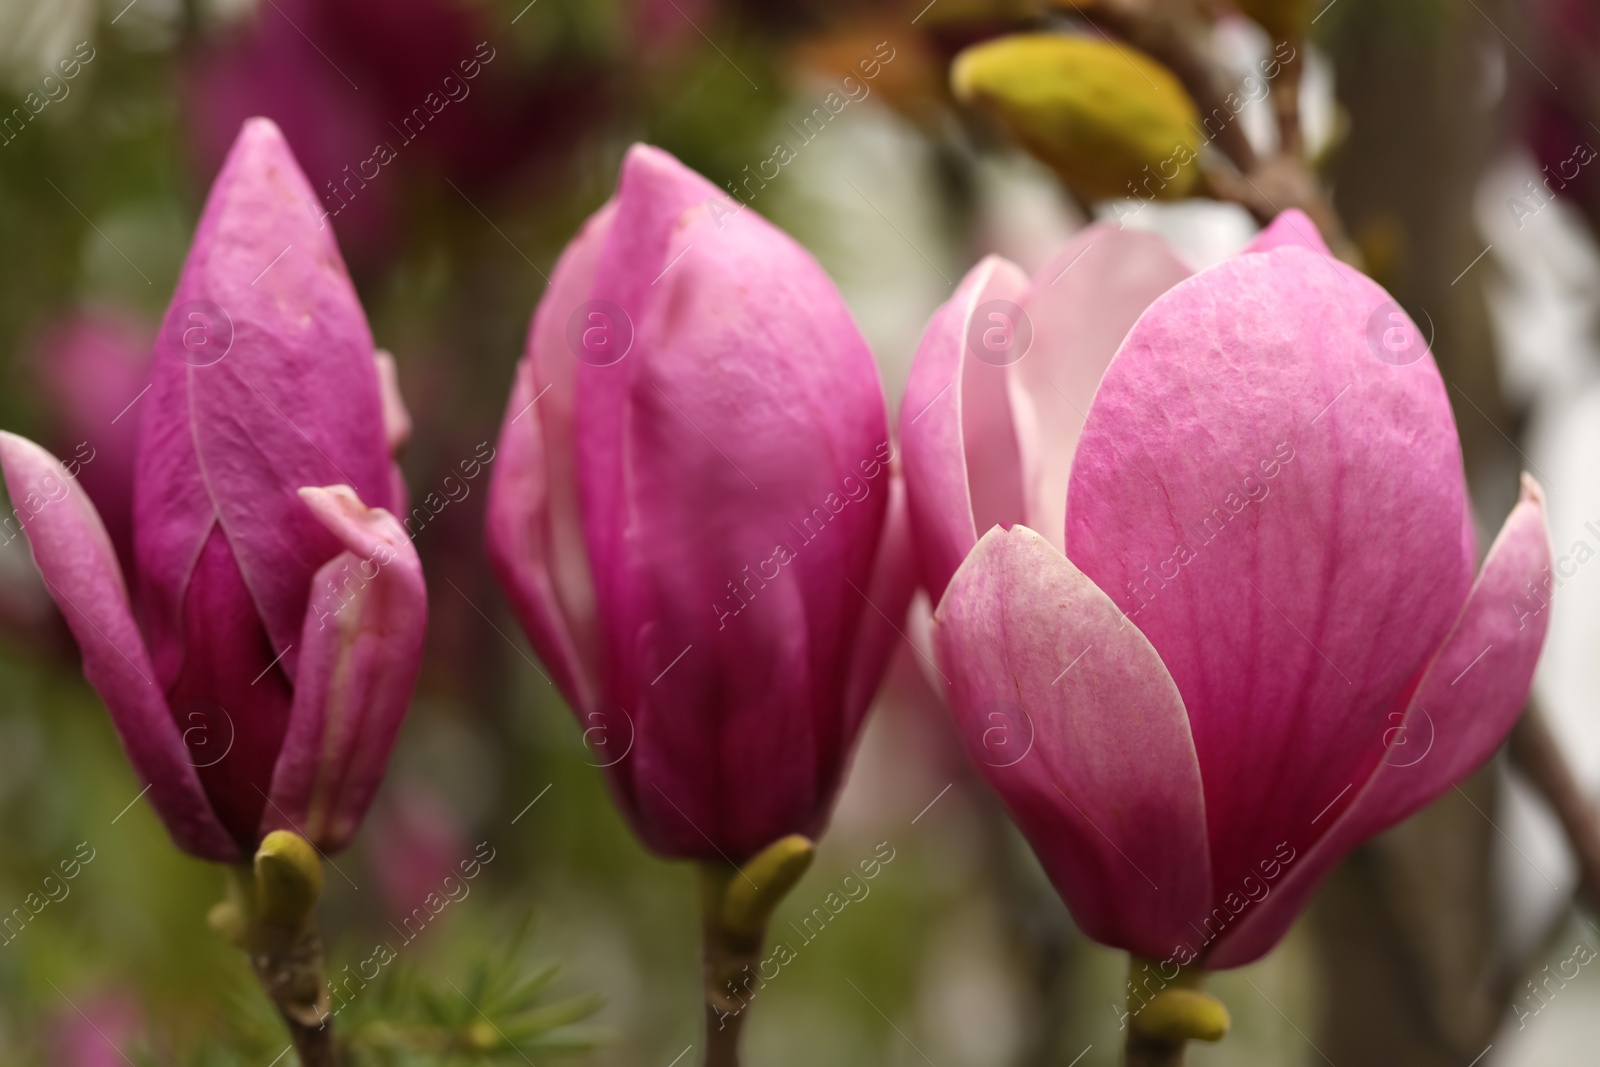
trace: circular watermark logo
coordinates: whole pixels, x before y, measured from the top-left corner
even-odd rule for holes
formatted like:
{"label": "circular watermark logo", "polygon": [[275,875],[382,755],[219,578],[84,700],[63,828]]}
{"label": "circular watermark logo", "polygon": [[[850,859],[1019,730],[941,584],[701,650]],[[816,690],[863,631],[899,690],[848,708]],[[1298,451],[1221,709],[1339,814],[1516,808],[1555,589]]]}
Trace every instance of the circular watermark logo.
{"label": "circular watermark logo", "polygon": [[1005,366],[1016,363],[1027,354],[1033,339],[1033,327],[1030,318],[1022,308],[1011,301],[997,299],[983,302],[974,311],[968,325],[966,340],[968,348],[976,358],[993,366]]}
{"label": "circular watermark logo", "polygon": [[1419,360],[1428,350],[1428,345],[1421,337],[1415,324],[1396,301],[1388,300],[1378,306],[1369,317],[1365,332],[1366,343],[1372,354],[1385,363],[1396,366],[1406,366]]}
{"label": "circular watermark logo", "polygon": [[630,752],[635,739],[634,725],[630,715],[619,706],[608,702],[603,703],[579,717],[584,728],[582,741],[595,758],[594,762],[584,761],[593,767],[606,768],[621,762]]}
{"label": "circular watermark logo", "polygon": [[992,767],[1003,768],[1017,764],[1029,754],[1034,743],[1035,731],[1031,718],[1017,702],[1000,700],[988,702],[979,706],[967,720],[966,735],[967,748],[972,757]]}
{"label": "circular watermark logo", "polygon": [[226,310],[216,303],[206,300],[191,300],[178,305],[171,310],[163,327],[163,340],[169,350],[191,366],[204,367],[214,365],[228,354],[234,339],[234,326]]}
{"label": "circular watermark logo", "polygon": [[634,328],[631,318],[625,310],[613,302],[604,300],[592,300],[579,305],[569,317],[565,335],[570,349],[579,360],[593,366],[602,367],[614,364],[626,356],[634,340]]}
{"label": "circular watermark logo", "polygon": [[1415,714],[1408,719],[1405,712],[1391,712],[1388,717],[1389,726],[1385,730],[1382,738],[1385,751],[1383,762],[1395,767],[1410,767],[1420,762],[1430,753],[1435,737],[1435,727],[1430,715],[1419,705],[1415,705]]}
{"label": "circular watermark logo", "polygon": [[230,716],[222,707],[208,701],[198,700],[187,704],[178,717],[183,742],[188,751],[188,763],[197,768],[211,767],[221,762],[230,752],[235,740],[235,728]]}

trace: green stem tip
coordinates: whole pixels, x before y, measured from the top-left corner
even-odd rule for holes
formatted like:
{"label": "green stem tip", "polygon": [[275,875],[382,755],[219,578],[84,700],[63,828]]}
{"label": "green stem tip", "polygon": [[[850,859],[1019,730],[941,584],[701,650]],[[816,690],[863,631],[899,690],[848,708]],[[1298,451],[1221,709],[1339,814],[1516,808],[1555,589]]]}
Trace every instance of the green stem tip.
{"label": "green stem tip", "polygon": [[1226,1006],[1204,990],[1206,972],[1197,968],[1178,968],[1176,975],[1168,977],[1165,970],[1173,964],[1159,965],[1135,956],[1130,958],[1130,977],[1127,989],[1127,1067],[1177,1067],[1182,1064],[1186,1043],[1192,1040],[1215,1042],[1227,1035],[1231,1022]]}
{"label": "green stem tip", "polygon": [[758,967],[762,945],[770,916],[810,866],[815,853],[814,843],[801,835],[791,835],[774,842],[741,865],[705,864],[700,867],[704,981],[707,1030],[705,1062],[708,1067],[737,1067],[739,1038],[746,1004],[738,990],[748,988],[749,974]]}

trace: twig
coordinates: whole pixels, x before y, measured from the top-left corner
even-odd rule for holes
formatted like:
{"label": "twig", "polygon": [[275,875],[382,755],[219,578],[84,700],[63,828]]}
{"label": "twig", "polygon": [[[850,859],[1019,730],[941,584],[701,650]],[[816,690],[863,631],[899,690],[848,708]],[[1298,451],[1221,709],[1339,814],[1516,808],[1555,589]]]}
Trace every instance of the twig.
{"label": "twig", "polygon": [[319,935],[310,933],[288,945],[250,953],[251,962],[263,987],[283,1018],[303,1067],[338,1067],[340,1060],[338,1045],[335,1040],[328,998],[323,985],[323,950]]}
{"label": "twig", "polygon": [[1187,1042],[1161,1041],[1142,1036],[1135,1027],[1130,1026],[1125,1051],[1125,1067],[1183,1067]]}
{"label": "twig", "polygon": [[1532,698],[1510,734],[1509,753],[1513,763],[1553,809],[1576,856],[1581,879],[1581,890],[1591,907],[1597,904],[1596,890],[1600,887],[1600,818],[1561,750],[1538,704]]}

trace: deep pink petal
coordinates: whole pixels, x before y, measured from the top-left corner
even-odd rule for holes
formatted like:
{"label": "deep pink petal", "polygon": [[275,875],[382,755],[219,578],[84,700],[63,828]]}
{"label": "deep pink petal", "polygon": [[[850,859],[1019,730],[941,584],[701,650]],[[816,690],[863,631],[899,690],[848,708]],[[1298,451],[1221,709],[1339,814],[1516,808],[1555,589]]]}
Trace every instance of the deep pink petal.
{"label": "deep pink petal", "polygon": [[1020,269],[1001,257],[986,257],[969,272],[954,296],[935,312],[919,344],[901,407],[899,434],[902,442],[911,521],[924,583],[936,601],[982,531],[998,522],[1007,525],[1023,519],[1020,453],[1012,423],[1010,381],[1013,364],[993,363],[974,358],[968,343],[976,310],[992,301],[1006,301],[1017,307],[1025,297],[1027,282]]}
{"label": "deep pink petal", "polygon": [[1034,330],[1033,348],[1015,367],[1013,398],[1027,502],[1026,523],[1062,549],[1067,490],[1073,456],[1091,402],[1107,366],[1129,330],[1153,300],[1192,273],[1160,236],[1101,221],[1077,233],[1056,257],[1035,274],[1023,306]]}
{"label": "deep pink petal", "polygon": [[[603,310],[585,307],[592,295],[596,269],[616,206],[609,202],[592,217],[559,258],[533,319],[524,358],[519,362],[502,426],[488,491],[486,535],[488,557],[533,647],[580,718],[590,709],[597,690],[598,652],[593,581],[585,549],[578,497],[573,416],[579,350],[588,358],[607,360],[603,346],[631,336],[632,325],[612,322]],[[578,351],[569,342],[569,327],[577,319]],[[583,345],[591,337],[597,356]]]}
{"label": "deep pink petal", "polygon": [[1156,301],[1135,326],[1104,377],[1076,455],[1068,499],[1067,555],[1124,609],[1155,646],[1184,697],[1203,771],[1218,897],[1230,892],[1283,841],[1303,852],[1332,819],[1313,820],[1345,785],[1369,775],[1380,754],[1371,744],[1448,631],[1472,581],[1461,533],[1465,480],[1445,387],[1429,355],[1402,367],[1379,359],[1368,343],[1368,322],[1390,299],[1379,287],[1346,266],[1301,248],[1230,259],[1181,284]]}
{"label": "deep pink petal", "polygon": [[222,528],[214,526],[191,576],[184,599],[184,665],[166,694],[174,719],[185,740],[216,814],[239,844],[242,854],[251,855],[259,842],[257,830],[289,719],[292,699],[291,680],[282,667],[284,647],[273,647],[256,612]]}
{"label": "deep pink petal", "polygon": [[128,595],[109,539],[92,504],[55,458],[28,440],[0,431],[0,461],[14,512],[22,519],[38,568],[82,649],[85,675],[104,699],[136,773],[149,784],[150,799],[178,846],[195,855],[219,862],[239,862],[239,850],[213,812],[194,767],[192,757],[175,726],[129,606]]}
{"label": "deep pink petal", "polygon": [[421,665],[427,614],[426,588],[413,543],[389,512],[365,506],[348,486],[300,489],[305,506],[337,537],[344,550],[317,572],[301,640],[303,647],[289,728],[272,780],[271,803],[263,813],[261,833],[280,828],[294,829],[328,852],[343,848],[354,834],[382,778],[394,740],[407,709]]}
{"label": "deep pink petal", "polygon": [[1357,844],[1414,813],[1476,769],[1496,751],[1525,705],[1550,616],[1541,603],[1527,594],[1530,588],[1542,591],[1552,562],[1542,495],[1537,483],[1524,474],[1522,498],[1502,527],[1452,632],[1425,675],[1405,715],[1395,714],[1379,738],[1366,738],[1370,746],[1387,751],[1367,781],[1353,783],[1356,796],[1339,819],[1260,904],[1219,942],[1211,958],[1212,967],[1237,967],[1258,958],[1276,944],[1322,879]]}
{"label": "deep pink petal", "polygon": [[635,333],[631,352],[614,365],[577,365],[576,463],[585,535],[605,641],[602,699],[630,714],[638,736],[630,758],[614,769],[622,796],[647,843],[669,855],[741,858],[789,832],[818,833],[853,734],[845,710],[851,660],[869,607],[865,599],[887,504],[890,448],[882,392],[870,353],[833,284],[801,246],[751,211],[736,212],[720,191],[661,151],[638,146],[629,153],[595,283],[595,297],[624,309]]}
{"label": "deep pink petal", "polygon": [[[135,542],[143,615],[158,669],[168,684],[182,667],[182,607],[188,579],[215,522],[219,522],[274,647],[297,643],[312,574],[339,550],[339,543],[310,515],[295,494],[301,485],[343,482],[374,503],[388,505],[392,487],[379,382],[369,330],[329,228],[318,222],[315,197],[275,125],[260,119],[247,121],[212,189],[157,346],[150,393],[144,400],[135,502]],[[299,652],[292,651],[285,663],[292,675]]]}
{"label": "deep pink petal", "polygon": [[1333,257],[1315,223],[1301,209],[1291,208],[1282,212],[1264,228],[1241,250],[1240,254],[1261,253],[1288,246],[1301,248],[1329,257]]}
{"label": "deep pink petal", "polygon": [[987,533],[953,578],[935,614],[935,642],[959,730],[974,762],[1005,802],[1079,924],[1092,938],[1161,960],[1180,942],[1191,941],[1212,895],[1201,774],[1179,692],[1155,651],[1102,591],[1039,534],[1019,526]]}

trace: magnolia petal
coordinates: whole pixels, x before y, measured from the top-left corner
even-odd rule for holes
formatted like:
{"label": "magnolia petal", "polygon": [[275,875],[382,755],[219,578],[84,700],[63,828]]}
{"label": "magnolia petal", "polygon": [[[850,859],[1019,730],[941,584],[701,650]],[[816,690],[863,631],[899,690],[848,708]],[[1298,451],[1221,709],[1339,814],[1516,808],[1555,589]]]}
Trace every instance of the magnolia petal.
{"label": "magnolia petal", "polygon": [[382,416],[386,442],[390,455],[397,456],[410,438],[413,424],[399,387],[398,371],[393,355],[386,350],[378,349],[374,351],[374,361],[379,383]]}
{"label": "magnolia petal", "polygon": [[[975,314],[992,301],[1018,306],[1026,297],[1027,279],[1018,266],[992,255],[969,271],[954,296],[935,312],[919,344],[901,407],[899,433],[903,448],[909,507],[923,581],[936,601],[982,531],[998,522],[1007,525],[1023,519],[1020,454],[1011,414],[1010,364],[973,358],[970,346]],[[992,310],[1004,316],[1005,306],[997,302]]]}
{"label": "magnolia petal", "polygon": [[1218,897],[1231,892],[1281,843],[1303,852],[1329,824],[1313,818],[1345,785],[1369,775],[1382,752],[1372,743],[1449,630],[1472,582],[1461,534],[1464,482],[1459,445],[1443,383],[1425,348],[1406,366],[1385,361],[1369,343],[1369,322],[1393,305],[1381,288],[1339,262],[1297,247],[1232,258],[1193,277],[1157,300],[1133,328],[1103,379],[1075,458],[1067,506],[1067,555],[1120,604],[1159,652],[1183,696],[1203,769]]}
{"label": "magnolia petal", "polygon": [[1315,223],[1301,209],[1291,208],[1280,213],[1241,250],[1240,254],[1262,253],[1286,246],[1299,247],[1331,258],[1332,254]]}
{"label": "magnolia petal", "polygon": [[1067,490],[1073,456],[1092,400],[1109,363],[1136,320],[1155,299],[1192,273],[1161,236],[1101,221],[1082,230],[1034,276],[1023,306],[1034,334],[1031,352],[1015,366],[1012,394],[1026,490],[1026,522],[1059,549],[1063,548]]}
{"label": "magnolia petal", "polygon": [[182,670],[167,689],[167,701],[195,763],[214,812],[248,856],[259,843],[257,832],[293,704],[292,681],[283,669],[283,647],[272,647],[221,527],[214,525],[186,588],[184,604],[184,658]]}
{"label": "magnolia petal", "polygon": [[[340,547],[294,495],[300,486],[344,481],[374,505],[390,506],[392,485],[382,398],[369,328],[326,219],[318,220],[316,197],[277,127],[266,118],[246,121],[211,190],[156,348],[151,395],[144,400],[135,497],[135,547],[140,571],[142,615],[164,683],[180,665],[183,593],[213,523],[220,523],[275,648],[297,644],[312,576]],[[284,661],[292,675],[299,654],[296,648]]]}
{"label": "magnolia petal", "polygon": [[1209,960],[1212,967],[1234,967],[1253,961],[1276,944],[1321,881],[1354,846],[1416,812],[1485,762],[1499,747],[1525,705],[1550,615],[1527,591],[1544,589],[1552,557],[1541,489],[1525,473],[1521,497],[1491,547],[1473,589],[1452,631],[1426,672],[1404,714],[1391,714],[1391,727],[1376,744],[1388,750],[1334,825],[1265,898],[1219,941]]}
{"label": "magnolia petal", "polygon": [[34,443],[11,433],[0,432],[0,460],[13,511],[28,536],[35,562],[82,650],[85,676],[104,699],[135,772],[148,784],[151,801],[177,844],[188,853],[218,862],[239,862],[240,851],[213,812],[190,756],[175,724],[129,606],[128,596],[111,542],[90,500],[55,458]]}
{"label": "magnolia petal", "polygon": [[1004,800],[1082,929],[1097,940],[1160,959],[1191,938],[1210,901],[1212,884],[1200,769],[1179,692],[1152,646],[1102,591],[1039,534],[1023,526],[987,532],[953,578],[935,614],[935,641],[958,729],[975,764]]}
{"label": "magnolia petal", "polygon": [[845,705],[850,663],[870,607],[860,594],[868,588],[888,500],[890,446],[883,397],[870,353],[831,280],[795,241],[661,151],[637,146],[624,164],[615,214],[597,272],[593,297],[623,311],[635,331],[631,352],[614,364],[579,363],[574,428],[584,531],[604,640],[601,700],[631,715],[637,739],[628,759],[613,770],[619,793],[647,844],[671,856],[743,859],[788,833],[815,831],[828,808],[849,735]]}
{"label": "magnolia petal", "polygon": [[[518,365],[502,427],[489,484],[485,536],[490,561],[531,644],[574,711],[583,716],[591,709],[597,689],[598,651],[593,580],[584,544],[576,466],[573,418],[579,352],[590,358],[609,359],[609,354],[591,355],[584,330],[599,329],[607,345],[632,336],[632,324],[612,321],[606,310],[589,304],[597,265],[616,209],[612,201],[595,214],[559,258],[531,324],[526,353]],[[579,331],[574,348],[571,327],[575,320]]]}
{"label": "magnolia petal", "polygon": [[261,833],[290,828],[330,852],[344,847],[355,832],[381,780],[392,745],[408,706],[420,668],[426,627],[427,594],[414,544],[387,510],[366,507],[349,486],[300,489],[305,506],[338,539],[344,550],[317,571],[301,637],[302,651],[288,730],[274,773]]}

